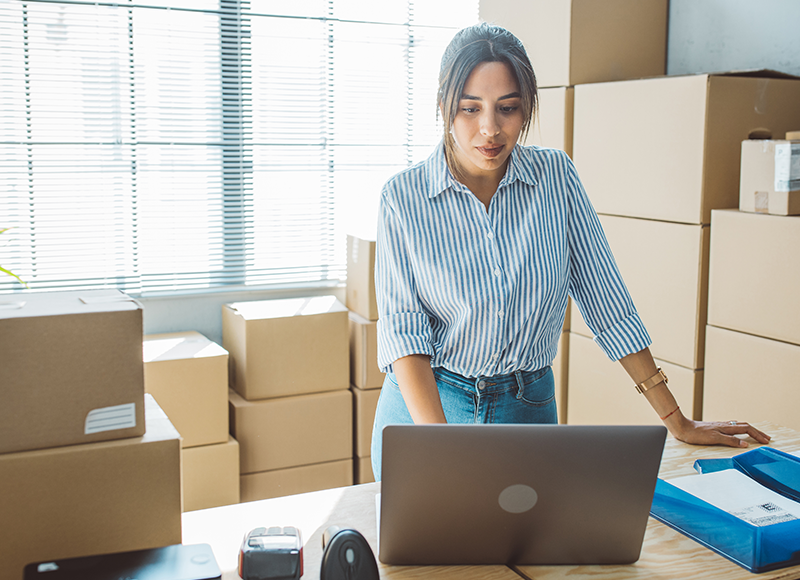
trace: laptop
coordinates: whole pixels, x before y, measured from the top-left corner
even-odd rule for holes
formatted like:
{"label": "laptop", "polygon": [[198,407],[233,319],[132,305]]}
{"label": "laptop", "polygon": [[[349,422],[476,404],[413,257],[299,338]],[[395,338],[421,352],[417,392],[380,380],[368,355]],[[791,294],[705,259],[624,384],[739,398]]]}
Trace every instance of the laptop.
{"label": "laptop", "polygon": [[608,426],[501,424],[451,425],[388,425],[383,432],[382,476],[379,513],[379,558],[382,563],[398,565],[537,564],[627,564],[639,559],[667,431],[664,426]]}

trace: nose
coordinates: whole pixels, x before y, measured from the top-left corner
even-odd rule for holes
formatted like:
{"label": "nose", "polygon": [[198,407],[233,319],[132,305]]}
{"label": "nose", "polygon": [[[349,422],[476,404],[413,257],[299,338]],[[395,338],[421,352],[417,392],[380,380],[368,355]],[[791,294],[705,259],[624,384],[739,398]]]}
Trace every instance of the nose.
{"label": "nose", "polygon": [[482,136],[489,137],[496,136],[500,131],[500,126],[497,120],[495,110],[486,109],[481,116],[480,125],[480,130]]}

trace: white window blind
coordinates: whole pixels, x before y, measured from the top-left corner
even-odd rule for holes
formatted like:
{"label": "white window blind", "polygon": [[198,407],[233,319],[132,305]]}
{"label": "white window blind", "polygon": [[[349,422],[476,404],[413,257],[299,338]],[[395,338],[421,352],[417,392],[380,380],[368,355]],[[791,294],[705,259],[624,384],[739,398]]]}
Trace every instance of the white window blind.
{"label": "white window blind", "polygon": [[[477,0],[171,0],[115,3],[0,0],[0,228],[13,228],[0,235],[0,266],[19,274],[34,290],[116,287],[136,295],[330,283],[344,278],[345,234],[372,231],[379,188],[394,173],[424,158],[441,138],[435,103],[439,59],[456,29],[477,22]],[[11,277],[0,275],[0,294],[25,289]]]}

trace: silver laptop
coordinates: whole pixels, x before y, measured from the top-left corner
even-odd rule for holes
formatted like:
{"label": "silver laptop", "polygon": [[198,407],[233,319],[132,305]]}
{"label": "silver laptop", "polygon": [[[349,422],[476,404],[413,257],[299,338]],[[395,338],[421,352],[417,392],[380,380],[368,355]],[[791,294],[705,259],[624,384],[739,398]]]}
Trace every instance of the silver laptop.
{"label": "silver laptop", "polygon": [[505,564],[629,564],[639,559],[666,435],[664,426],[479,425],[389,425],[383,431],[382,479],[379,518],[379,558],[382,563],[401,565]]}

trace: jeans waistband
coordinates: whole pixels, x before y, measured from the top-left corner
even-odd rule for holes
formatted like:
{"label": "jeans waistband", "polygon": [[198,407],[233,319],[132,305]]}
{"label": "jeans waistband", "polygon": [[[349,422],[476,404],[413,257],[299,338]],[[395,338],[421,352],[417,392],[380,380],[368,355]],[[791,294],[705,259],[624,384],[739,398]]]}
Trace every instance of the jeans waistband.
{"label": "jeans waistband", "polygon": [[549,371],[551,367],[547,366],[534,371],[517,371],[507,374],[491,376],[481,376],[473,378],[469,378],[441,367],[437,367],[433,369],[436,379],[444,381],[454,386],[473,392],[477,389],[481,392],[505,391],[510,388],[527,385],[539,379]]}

